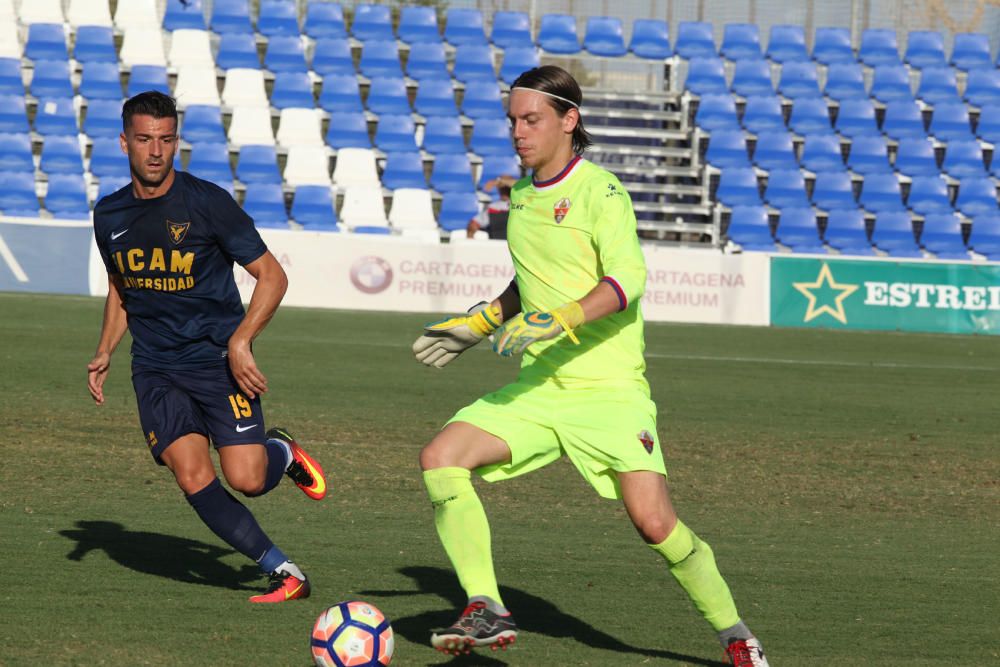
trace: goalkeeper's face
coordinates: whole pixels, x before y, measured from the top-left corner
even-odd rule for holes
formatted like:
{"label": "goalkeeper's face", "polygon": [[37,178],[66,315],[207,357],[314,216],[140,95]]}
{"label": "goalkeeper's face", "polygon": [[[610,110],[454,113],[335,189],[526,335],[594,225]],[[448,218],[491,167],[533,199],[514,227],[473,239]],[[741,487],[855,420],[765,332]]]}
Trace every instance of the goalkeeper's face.
{"label": "goalkeeper's face", "polygon": [[128,156],[132,172],[144,187],[155,187],[161,185],[173,170],[173,162],[178,147],[176,119],[170,118],[156,118],[150,115],[137,115],[132,117],[130,126],[120,137],[122,149]]}
{"label": "goalkeeper's face", "polygon": [[525,89],[516,89],[511,92],[508,117],[511,123],[514,144],[523,165],[534,170],[537,178],[542,181],[555,175],[548,172],[555,168],[557,174],[572,156],[572,138],[578,115],[576,110],[572,110],[561,116],[543,93]]}

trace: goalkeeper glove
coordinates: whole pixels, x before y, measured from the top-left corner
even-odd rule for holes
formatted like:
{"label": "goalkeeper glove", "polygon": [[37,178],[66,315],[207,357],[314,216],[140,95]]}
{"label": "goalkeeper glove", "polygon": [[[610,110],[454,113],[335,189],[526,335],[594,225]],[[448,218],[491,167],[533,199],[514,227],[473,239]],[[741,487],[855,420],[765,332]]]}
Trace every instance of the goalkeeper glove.
{"label": "goalkeeper glove", "polygon": [[500,309],[482,302],[471,308],[468,315],[454,317],[425,325],[425,333],[416,340],[412,347],[416,359],[426,365],[440,368],[446,365],[467,349],[475,345],[494,331],[500,325]]}
{"label": "goalkeeper glove", "polygon": [[572,330],[582,324],[584,320],[583,309],[577,301],[571,301],[549,312],[530,311],[526,313],[521,313],[504,323],[494,335],[494,351],[501,356],[507,357],[523,352],[526,347],[537,341],[552,339],[565,332],[576,345],[580,343]]}

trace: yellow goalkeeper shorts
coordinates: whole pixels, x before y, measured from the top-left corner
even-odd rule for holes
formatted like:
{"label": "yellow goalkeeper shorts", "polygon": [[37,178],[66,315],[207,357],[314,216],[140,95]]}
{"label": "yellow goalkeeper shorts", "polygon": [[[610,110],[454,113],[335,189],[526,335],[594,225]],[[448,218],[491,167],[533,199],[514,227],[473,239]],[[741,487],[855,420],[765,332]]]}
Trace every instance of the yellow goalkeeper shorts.
{"label": "yellow goalkeeper shorts", "polygon": [[656,429],[656,408],[644,386],[604,388],[590,387],[570,389],[549,384],[537,385],[515,382],[487,395],[461,410],[449,422],[466,422],[504,440],[511,451],[510,463],[485,466],[476,470],[486,480],[492,482],[504,480],[539,469],[566,454],[588,483],[604,498],[622,498],[616,473],[646,470],[667,475]]}

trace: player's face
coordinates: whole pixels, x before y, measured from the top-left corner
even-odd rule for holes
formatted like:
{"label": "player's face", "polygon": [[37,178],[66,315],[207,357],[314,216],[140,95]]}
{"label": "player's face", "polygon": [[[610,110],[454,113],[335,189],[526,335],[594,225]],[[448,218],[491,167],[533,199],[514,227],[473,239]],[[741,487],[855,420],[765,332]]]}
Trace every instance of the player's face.
{"label": "player's face", "polygon": [[511,92],[508,115],[511,123],[514,144],[523,165],[534,170],[537,179],[544,180],[558,174],[572,156],[572,133],[576,125],[576,110],[571,110],[561,117],[545,95],[531,90],[518,89]]}
{"label": "player's face", "polygon": [[147,115],[134,115],[131,120],[131,125],[120,137],[122,149],[128,155],[132,172],[138,179],[143,188],[153,188],[162,185],[173,170],[173,163],[177,148],[177,130],[175,118],[157,118]]}

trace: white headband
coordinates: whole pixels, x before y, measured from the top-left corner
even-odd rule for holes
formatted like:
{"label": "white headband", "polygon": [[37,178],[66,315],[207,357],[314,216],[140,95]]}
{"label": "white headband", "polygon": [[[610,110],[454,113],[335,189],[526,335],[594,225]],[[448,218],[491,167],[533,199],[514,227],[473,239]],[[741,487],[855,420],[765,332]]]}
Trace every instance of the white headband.
{"label": "white headband", "polygon": [[579,111],[579,105],[571,100],[545,91],[519,86],[511,88],[511,91],[516,90],[527,90],[548,96],[549,97],[562,101],[570,105]]}

